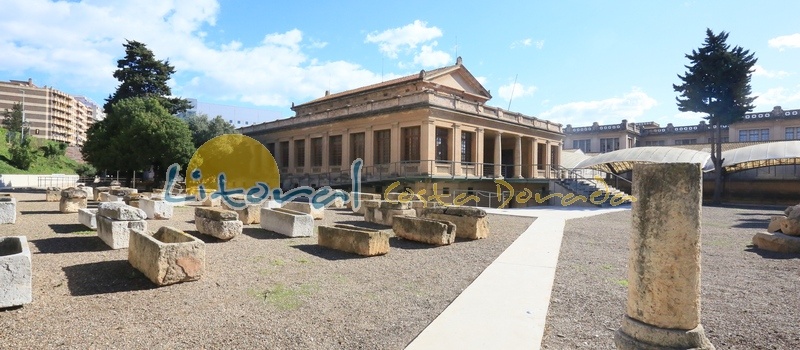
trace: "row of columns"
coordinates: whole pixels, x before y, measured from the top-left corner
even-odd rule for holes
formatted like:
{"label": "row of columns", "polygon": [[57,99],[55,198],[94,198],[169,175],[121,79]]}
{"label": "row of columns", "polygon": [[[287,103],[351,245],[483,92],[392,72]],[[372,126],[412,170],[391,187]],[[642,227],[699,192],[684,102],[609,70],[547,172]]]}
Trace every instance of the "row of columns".
{"label": "row of columns", "polygon": [[[494,135],[493,171],[496,177],[502,173],[502,145],[504,137],[514,138],[513,159],[513,178],[551,177],[547,167],[555,161],[552,157],[552,146],[558,145],[550,140],[540,143],[538,138],[530,138],[497,131],[489,132],[483,128],[478,128],[475,132],[473,149],[476,166],[475,175],[484,176],[482,164],[486,163],[485,154],[485,137]],[[330,164],[330,131],[317,136],[291,137],[288,141],[288,164],[281,164],[290,173],[312,173],[313,168],[320,167],[319,173],[329,172],[333,166],[345,171],[351,165],[351,129],[345,129],[341,135],[341,159],[343,164]],[[420,146],[421,172],[431,174],[436,172],[435,166],[436,126],[433,121],[423,121],[420,127]],[[462,131],[460,125],[454,124],[450,127],[451,143],[448,148],[454,166],[450,168],[455,176],[463,176],[462,161],[471,162],[473,160],[462,160],[461,139]],[[400,163],[402,149],[401,130],[399,122],[394,122],[390,129],[390,163],[395,164]],[[374,129],[370,126],[364,130],[364,167],[374,166]],[[316,167],[312,165],[313,146],[312,139],[321,138],[322,163]],[[304,142],[303,167],[298,167],[296,142],[300,140]],[[275,141],[276,160],[281,163],[284,144],[280,141]],[[539,147],[544,147],[544,159],[539,159]],[[527,143],[528,155],[523,156],[523,143]],[[544,166],[538,167],[540,160]]]}

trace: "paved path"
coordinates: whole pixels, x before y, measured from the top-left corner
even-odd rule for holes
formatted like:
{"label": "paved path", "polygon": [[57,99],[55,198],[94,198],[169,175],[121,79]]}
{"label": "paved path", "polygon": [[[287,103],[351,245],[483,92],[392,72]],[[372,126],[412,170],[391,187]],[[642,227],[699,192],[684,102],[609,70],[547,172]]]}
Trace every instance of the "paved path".
{"label": "paved path", "polygon": [[564,227],[567,219],[583,217],[630,209],[630,205],[620,208],[575,208],[549,207],[545,209],[486,209],[490,213],[537,217],[533,224],[494,261],[429,325],[405,348],[412,350],[429,349],[539,349],[543,335]]}

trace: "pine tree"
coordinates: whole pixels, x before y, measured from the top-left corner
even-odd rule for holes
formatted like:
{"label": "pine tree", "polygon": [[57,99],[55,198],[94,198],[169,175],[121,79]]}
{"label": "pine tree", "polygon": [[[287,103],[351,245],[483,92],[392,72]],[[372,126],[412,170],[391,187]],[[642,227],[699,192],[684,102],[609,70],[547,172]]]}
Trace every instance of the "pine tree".
{"label": "pine tree", "polygon": [[677,75],[683,84],[673,86],[674,90],[680,93],[681,97],[676,97],[678,109],[683,112],[695,112],[704,113],[712,128],[712,159],[716,173],[713,202],[717,204],[721,201],[723,178],[721,142],[721,128],[742,119],[743,115],[754,109],[753,102],[756,97],[750,97],[751,91],[750,81],[754,66],[757,60],[752,53],[738,46],[732,49],[726,42],[729,34],[723,31],[716,36],[711,29],[707,29],[705,43],[702,47],[684,56],[690,61],[690,65],[685,66],[688,70],[683,76]]}

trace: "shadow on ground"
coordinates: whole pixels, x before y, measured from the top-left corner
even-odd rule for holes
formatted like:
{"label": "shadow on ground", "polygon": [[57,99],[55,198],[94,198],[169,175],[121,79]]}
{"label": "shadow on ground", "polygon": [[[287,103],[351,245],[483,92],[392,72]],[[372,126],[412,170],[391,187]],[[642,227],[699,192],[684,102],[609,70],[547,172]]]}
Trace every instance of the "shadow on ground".
{"label": "shadow on ground", "polygon": [[46,214],[64,214],[66,213],[62,213],[58,210],[49,210],[51,211],[45,210],[35,210],[33,211],[21,211],[19,212],[23,215],[27,215]]}
{"label": "shadow on ground", "polygon": [[287,239],[292,237],[285,236],[262,228],[246,227],[242,229],[242,234],[249,236],[253,238],[261,240],[270,239]]}
{"label": "shadow on ground", "polygon": [[411,250],[426,249],[435,248],[439,246],[419,242],[408,240],[398,237],[389,237],[389,243],[390,247],[395,248]]}
{"label": "shadow on ground", "polygon": [[795,259],[800,259],[800,254],[792,253],[783,253],[775,252],[758,248],[750,244],[747,249],[744,250],[747,252],[755,253],[763,258],[770,259],[780,260]]}
{"label": "shadow on ground", "polygon": [[332,261],[341,260],[358,259],[367,258],[353,253],[348,253],[328,248],[313,244],[305,244],[301,245],[293,245],[292,247],[299,250],[312,255],[328,260]]}
{"label": "shadow on ground", "polygon": [[62,267],[66,276],[68,288],[72,296],[82,296],[113,293],[152,289],[157,287],[137,270],[131,266],[127,260],[116,260],[114,261],[105,261]]}
{"label": "shadow on ground", "polygon": [[746,220],[741,220],[736,224],[731,226],[735,228],[762,229],[766,230],[766,229],[769,224],[769,220],[757,219],[744,219]]}
{"label": "shadow on ground", "polygon": [[111,250],[101,239],[94,235],[86,235],[88,236],[66,237],[55,237],[30,241],[37,247],[40,253],[49,254],[72,253]]}
{"label": "shadow on ground", "polygon": [[86,231],[91,231],[89,228],[82,224],[50,224],[48,225],[56,234],[67,234]]}

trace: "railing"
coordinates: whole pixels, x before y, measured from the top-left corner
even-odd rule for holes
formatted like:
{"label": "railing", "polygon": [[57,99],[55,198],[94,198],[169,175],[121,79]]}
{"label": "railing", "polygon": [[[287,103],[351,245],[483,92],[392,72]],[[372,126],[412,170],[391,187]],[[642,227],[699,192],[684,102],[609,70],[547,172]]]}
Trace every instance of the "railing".
{"label": "railing", "polygon": [[500,204],[505,203],[511,194],[507,191],[502,191],[498,197],[498,193],[490,191],[470,190],[453,190],[453,198],[457,198],[459,195],[464,194],[463,198],[467,198],[471,195],[477,196],[478,200],[469,200],[459,205],[478,207],[497,208]]}
{"label": "railing", "polygon": [[[560,166],[547,164],[515,165],[488,163],[426,160],[422,161],[404,161],[384,164],[365,166],[361,169],[361,182],[365,183],[404,179],[425,178],[431,178],[461,180],[470,180],[503,178],[510,179],[521,178],[526,179],[537,178],[542,179],[559,178],[561,171]],[[296,173],[286,173],[291,168],[282,168],[281,179],[292,182],[283,186],[310,186],[314,187],[327,186],[339,186],[351,184],[352,180],[349,167],[345,170],[316,173],[302,173],[303,168],[295,168]],[[525,177],[514,175],[524,173]]]}
{"label": "railing", "polygon": [[620,185],[630,189],[632,185],[630,180],[615,174],[592,169],[571,169],[561,166],[557,166],[562,174],[561,179],[566,180],[581,180],[594,182],[596,177],[602,178],[605,183],[614,188],[620,188]]}
{"label": "railing", "polygon": [[37,180],[37,188],[57,187],[64,188],[70,187],[74,187],[78,179],[76,175],[68,176],[57,176],[39,176]]}

